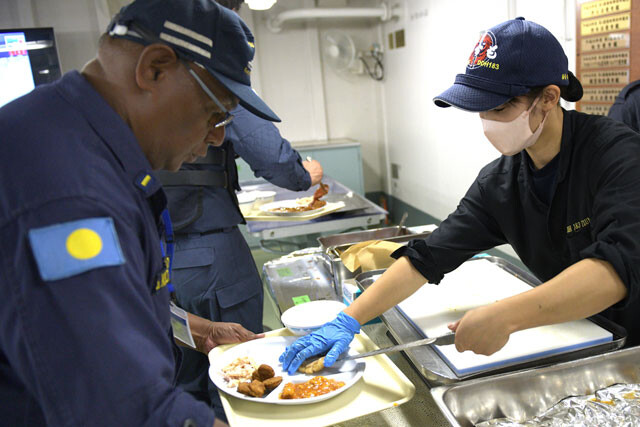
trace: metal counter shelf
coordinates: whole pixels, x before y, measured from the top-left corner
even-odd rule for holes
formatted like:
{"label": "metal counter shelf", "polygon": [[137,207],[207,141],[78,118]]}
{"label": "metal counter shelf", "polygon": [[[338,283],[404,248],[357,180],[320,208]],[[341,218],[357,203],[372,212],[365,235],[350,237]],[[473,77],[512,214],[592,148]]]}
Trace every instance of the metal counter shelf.
{"label": "metal counter shelf", "polygon": [[[458,376],[438,354],[435,350],[428,346],[406,350],[406,355],[417,370],[431,387],[456,383],[466,380],[502,374],[510,372],[565,362],[592,356],[617,350],[623,346],[626,336],[625,329],[599,316],[592,316],[590,320],[613,333],[613,341],[596,345],[582,349],[569,351],[551,356],[543,357],[498,368],[462,376]],[[403,344],[424,338],[423,334],[415,329],[400,311],[394,307],[380,316],[387,327],[393,339],[399,344]],[[495,263],[506,271],[533,286],[537,286],[540,282],[532,275],[501,258],[489,256],[480,258]],[[374,276],[382,274],[385,270],[377,270],[363,273],[355,277],[355,282],[363,291],[374,282]]]}

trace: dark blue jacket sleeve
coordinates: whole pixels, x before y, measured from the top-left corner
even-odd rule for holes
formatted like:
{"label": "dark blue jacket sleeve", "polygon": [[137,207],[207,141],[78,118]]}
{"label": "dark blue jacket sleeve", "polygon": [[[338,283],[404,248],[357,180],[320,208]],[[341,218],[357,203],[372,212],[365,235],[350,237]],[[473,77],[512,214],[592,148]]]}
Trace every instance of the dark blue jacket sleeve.
{"label": "dark blue jacket sleeve", "polygon": [[[608,115],[609,117],[626,124],[637,132],[640,130],[640,104],[640,99],[633,99],[624,101],[618,100],[611,106]],[[629,96],[635,95],[636,97],[640,97],[640,92],[635,92]]]}
{"label": "dark blue jacket sleeve", "polygon": [[634,81],[628,85],[619,93],[610,109],[607,116],[624,123],[638,133],[640,130],[640,81]]}
{"label": "dark blue jacket sleeve", "polygon": [[[153,272],[149,268],[137,218],[121,218],[114,208],[76,198],[50,204],[39,209],[25,212],[10,222],[0,226],[0,291],[4,300],[0,307],[0,349],[10,367],[43,411],[47,425],[66,426],[180,426],[190,417],[200,426],[213,426],[214,414],[209,408],[175,386],[175,361],[168,314],[168,298],[165,288],[154,294],[151,290]],[[28,229],[79,219],[106,216],[113,218],[125,261],[122,265],[98,268],[66,278],[53,281],[42,280],[27,237]]]}
{"label": "dark blue jacket sleeve", "polygon": [[299,153],[292,148],[289,142],[281,136],[274,124],[258,117],[239,106],[233,113],[234,117],[232,124],[227,127],[227,140],[231,141],[235,152],[247,162],[256,176],[261,177],[278,186],[294,191],[300,191],[307,190],[311,185],[311,179],[309,173],[303,168]]}

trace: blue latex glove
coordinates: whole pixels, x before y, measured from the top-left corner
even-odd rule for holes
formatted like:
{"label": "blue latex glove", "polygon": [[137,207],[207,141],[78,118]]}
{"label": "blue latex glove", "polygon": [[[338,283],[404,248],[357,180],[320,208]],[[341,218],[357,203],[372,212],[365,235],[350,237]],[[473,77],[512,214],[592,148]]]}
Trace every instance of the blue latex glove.
{"label": "blue latex glove", "polygon": [[309,335],[302,337],[289,346],[279,358],[284,370],[290,375],[294,374],[302,363],[309,358],[329,350],[325,357],[324,364],[327,367],[332,366],[336,359],[347,349],[355,334],[360,332],[360,324],[352,317],[341,311],[333,321],[326,323],[323,327]]}

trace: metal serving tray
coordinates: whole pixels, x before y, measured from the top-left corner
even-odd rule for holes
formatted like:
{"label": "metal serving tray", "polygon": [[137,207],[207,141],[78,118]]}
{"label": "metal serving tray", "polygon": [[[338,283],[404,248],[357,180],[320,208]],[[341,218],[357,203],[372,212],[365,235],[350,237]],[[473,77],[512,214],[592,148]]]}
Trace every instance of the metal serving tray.
{"label": "metal serving tray", "polygon": [[435,388],[430,391],[434,400],[450,423],[454,426],[468,427],[484,421],[506,417],[521,422],[539,415],[566,397],[592,394],[597,390],[619,383],[630,384],[640,383],[640,347],[629,348],[545,367],[541,367],[508,374],[493,376]]}
{"label": "metal serving tray", "polygon": [[[616,350],[623,346],[626,338],[626,332],[623,328],[600,316],[594,316],[589,319],[613,334],[613,341],[577,350],[573,350],[566,352],[484,371],[458,376],[446,363],[435,350],[428,346],[409,349],[405,353],[414,366],[430,386],[435,386],[456,383],[460,381],[546,365],[570,361]],[[392,337],[397,343],[401,344],[424,338],[422,334],[405,318],[401,311],[394,307],[383,314],[381,318],[386,325]],[[533,286],[539,285],[540,281],[531,274],[523,270],[502,258],[490,256],[486,256],[469,260],[480,259],[488,260],[514,276]],[[360,274],[355,277],[356,284],[364,290],[374,282],[374,276],[382,274],[385,270],[376,270]]]}
{"label": "metal serving tray", "polygon": [[[330,246],[323,253],[333,278],[336,288],[340,288],[344,280],[353,278],[361,272],[360,268],[354,272],[349,271],[342,262],[340,255],[342,253],[358,242],[351,242],[342,244]],[[432,233],[429,231],[417,234],[394,235],[387,237],[382,237],[382,233],[379,233],[380,237],[367,239],[361,241],[372,240],[381,240],[405,244],[414,239],[423,239]],[[378,229],[382,230],[386,229]]]}
{"label": "metal serving tray", "polygon": [[406,227],[392,226],[394,227],[388,227],[361,231],[318,237],[317,240],[321,246],[322,249],[325,253],[330,247],[348,244],[353,244],[369,240],[382,240],[391,237],[402,236],[412,234],[410,230]]}

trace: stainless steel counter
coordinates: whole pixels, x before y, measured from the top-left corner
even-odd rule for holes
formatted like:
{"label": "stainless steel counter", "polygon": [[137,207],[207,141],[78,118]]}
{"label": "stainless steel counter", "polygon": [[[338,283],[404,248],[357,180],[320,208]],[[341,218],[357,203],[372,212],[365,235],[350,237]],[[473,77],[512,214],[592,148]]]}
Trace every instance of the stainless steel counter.
{"label": "stainless steel counter", "polygon": [[[385,426],[404,427],[413,426],[438,427],[451,426],[432,397],[428,387],[416,371],[401,353],[393,353],[388,355],[393,362],[409,379],[416,386],[416,392],[414,398],[403,405],[349,421],[344,423],[336,424],[340,427]],[[387,328],[382,323],[364,326],[361,329],[380,347],[384,347],[395,344],[387,337]]]}

